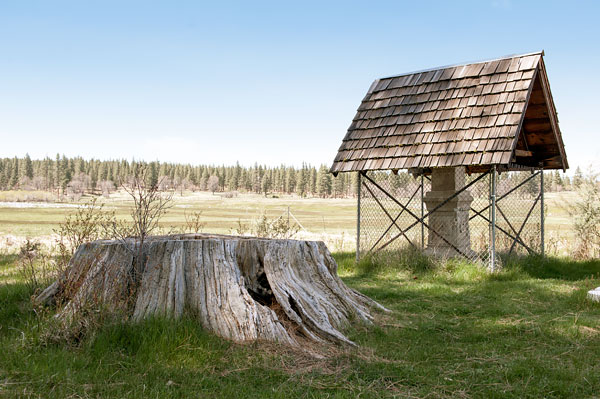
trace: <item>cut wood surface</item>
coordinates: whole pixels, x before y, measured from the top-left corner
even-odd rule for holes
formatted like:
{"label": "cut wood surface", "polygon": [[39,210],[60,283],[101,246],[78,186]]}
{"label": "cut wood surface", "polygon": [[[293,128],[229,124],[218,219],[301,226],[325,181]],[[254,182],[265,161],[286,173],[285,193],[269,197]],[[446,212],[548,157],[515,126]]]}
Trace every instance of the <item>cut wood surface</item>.
{"label": "cut wood surface", "polygon": [[135,242],[102,240],[84,244],[78,248],[63,276],[38,296],[39,303],[63,303],[56,317],[67,321],[93,306],[121,312],[134,321],[154,316],[180,317],[187,312],[196,317],[203,327],[222,337],[238,341],[260,340],[277,341],[297,346],[306,339],[318,342],[341,342],[353,344],[342,332],[353,321],[372,323],[372,308],[387,310],[374,301],[345,285],[337,275],[337,265],[323,242],[197,234],[153,237],[145,245],[142,271],[136,277],[134,253],[130,248]]}

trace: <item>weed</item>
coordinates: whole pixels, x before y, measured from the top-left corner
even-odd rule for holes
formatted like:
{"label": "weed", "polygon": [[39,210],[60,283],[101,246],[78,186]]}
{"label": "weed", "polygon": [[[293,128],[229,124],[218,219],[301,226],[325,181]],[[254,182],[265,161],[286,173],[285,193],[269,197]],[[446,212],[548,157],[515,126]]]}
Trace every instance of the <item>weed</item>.
{"label": "weed", "polygon": [[84,243],[96,240],[102,238],[108,238],[112,235],[108,228],[114,217],[114,212],[107,212],[103,210],[103,205],[97,203],[97,199],[93,198],[74,212],[67,215],[64,220],[55,231],[58,236],[58,240],[59,264],[64,268],[77,248]]}
{"label": "weed", "polygon": [[566,209],[573,220],[574,229],[577,234],[577,246],[573,255],[579,259],[592,258],[600,256],[600,184],[598,181],[598,174],[590,174],[581,184],[578,190],[578,199],[572,203],[568,205]]}
{"label": "weed", "polygon": [[270,218],[263,212],[259,217],[255,219],[250,223],[245,223],[238,219],[237,223],[237,227],[231,230],[231,233],[237,235],[251,235],[257,237],[283,239],[289,239],[296,235],[300,229],[297,224],[291,224],[282,216],[274,218]]}
{"label": "weed", "polygon": [[50,257],[39,242],[33,240],[27,239],[20,247],[18,255],[18,268],[21,279],[27,287],[29,292],[34,293],[40,288],[48,284],[53,279],[57,277],[56,268],[50,259]]}
{"label": "weed", "polygon": [[185,219],[185,232],[190,233],[201,233],[204,228],[206,224],[202,219],[202,211],[195,211],[188,214],[187,211],[184,215]]}

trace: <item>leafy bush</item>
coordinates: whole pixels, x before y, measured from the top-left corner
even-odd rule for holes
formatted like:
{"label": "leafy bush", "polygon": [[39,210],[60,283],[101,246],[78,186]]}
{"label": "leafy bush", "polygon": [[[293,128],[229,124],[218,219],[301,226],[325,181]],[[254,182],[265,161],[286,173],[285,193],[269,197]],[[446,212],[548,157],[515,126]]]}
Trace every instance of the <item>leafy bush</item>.
{"label": "leafy bush", "polygon": [[102,204],[98,204],[95,197],[83,206],[78,208],[75,212],[68,215],[54,232],[59,236],[58,241],[59,262],[64,267],[72,256],[74,252],[81,244],[103,238],[110,238],[111,234],[108,228],[114,218],[114,213],[110,212],[104,212]]}
{"label": "leafy bush", "polygon": [[600,188],[598,180],[598,173],[590,173],[588,177],[582,181],[578,189],[578,194],[579,198],[572,204],[567,206],[567,210],[573,220],[574,227],[577,237],[577,245],[573,255],[577,258],[581,259],[586,258],[595,258],[600,256]]}
{"label": "leafy bush", "polygon": [[21,246],[19,250],[17,266],[20,276],[31,293],[35,292],[40,288],[49,283],[51,279],[55,278],[57,269],[55,264],[50,261],[50,257],[39,242],[27,239]]}

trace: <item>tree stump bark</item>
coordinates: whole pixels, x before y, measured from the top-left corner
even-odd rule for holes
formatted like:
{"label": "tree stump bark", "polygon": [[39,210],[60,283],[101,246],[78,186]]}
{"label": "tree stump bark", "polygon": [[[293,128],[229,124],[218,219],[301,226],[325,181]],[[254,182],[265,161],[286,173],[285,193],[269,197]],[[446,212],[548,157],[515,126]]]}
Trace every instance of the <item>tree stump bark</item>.
{"label": "tree stump bark", "polygon": [[354,319],[370,324],[373,319],[371,312],[373,307],[387,310],[374,301],[345,285],[337,275],[337,265],[323,242],[255,238],[200,234],[192,235],[153,237],[144,246],[145,258],[138,274],[133,251],[127,248],[133,243],[104,240],[84,244],[77,249],[64,275],[37,297],[39,303],[48,303],[59,300],[62,305],[56,317],[69,321],[90,306],[121,312],[134,321],[154,316],[180,317],[187,311],[196,317],[203,327],[222,337],[238,341],[262,340],[283,342],[296,346],[307,339],[318,342],[341,342],[353,344],[342,332]]}

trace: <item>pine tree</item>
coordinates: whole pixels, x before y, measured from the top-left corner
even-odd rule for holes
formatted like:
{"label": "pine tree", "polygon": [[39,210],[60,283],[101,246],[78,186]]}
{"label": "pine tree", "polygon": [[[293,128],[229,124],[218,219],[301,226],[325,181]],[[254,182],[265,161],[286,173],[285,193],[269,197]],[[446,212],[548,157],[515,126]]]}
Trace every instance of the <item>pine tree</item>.
{"label": "pine tree", "polygon": [[0,161],[0,190],[2,190],[7,189],[9,179],[8,174],[8,168],[9,170],[8,162],[4,162],[1,158]]}
{"label": "pine tree", "polygon": [[261,189],[262,193],[266,196],[270,189],[270,179],[268,175],[266,174],[265,174],[262,179],[261,184]]}
{"label": "pine tree", "polygon": [[307,181],[306,174],[306,168],[304,164],[303,164],[302,168],[296,173],[296,192],[299,196],[304,197],[306,193],[306,185]]}
{"label": "pine tree", "polygon": [[572,183],[570,177],[567,175],[563,175],[563,179],[562,179],[565,189],[568,190],[572,189]]}
{"label": "pine tree", "polygon": [[205,191],[208,189],[208,180],[210,176],[209,173],[208,168],[205,168],[202,173],[202,177],[201,177],[199,185],[200,185],[200,190]]}
{"label": "pine tree", "polygon": [[146,183],[151,187],[155,187],[158,183],[158,170],[159,168],[156,162],[151,162],[149,165],[149,172],[147,177],[148,181]]}
{"label": "pine tree", "polygon": [[552,191],[552,189],[554,185],[554,175],[551,173],[545,173],[542,171],[544,174],[544,191],[548,192]]}
{"label": "pine tree", "polygon": [[326,166],[322,165],[317,173],[316,182],[316,194],[322,198],[331,195],[331,177],[329,174]]}
{"label": "pine tree", "polygon": [[19,165],[18,158],[14,156],[11,173],[10,182],[10,187],[14,189],[18,187],[19,177]]}
{"label": "pine tree", "polygon": [[575,189],[578,189],[581,185],[583,183],[584,177],[583,179],[583,174],[580,167],[578,166],[573,177],[572,184]]}
{"label": "pine tree", "polygon": [[60,155],[57,153],[56,155],[54,168],[55,166],[54,181],[54,187],[57,189],[58,193],[56,194],[60,195],[60,190],[63,171],[62,170],[62,164],[60,159]]}
{"label": "pine tree", "polygon": [[556,186],[556,190],[559,191],[565,190],[564,189],[564,183],[559,171],[555,169],[554,174],[554,181]]}
{"label": "pine tree", "polygon": [[356,196],[358,192],[359,178],[359,173],[357,172],[352,172],[351,175],[351,181],[349,190],[352,196]]}
{"label": "pine tree", "polygon": [[295,191],[296,177],[295,169],[291,167],[288,167],[286,171],[286,175],[285,190],[287,194],[290,194]]}
{"label": "pine tree", "polygon": [[307,191],[308,191],[313,195],[317,193],[317,172],[315,167],[310,167],[309,170],[309,187]]}
{"label": "pine tree", "polygon": [[[335,196],[354,194],[356,174],[341,174],[335,178],[328,173],[326,165],[322,165],[318,168],[304,163],[298,168],[284,166],[270,167],[256,163],[250,167],[243,167],[238,163],[233,166],[219,166],[161,163],[157,161],[147,163],[142,161],[112,160],[102,161],[94,159],[86,160],[79,156],[71,158],[57,153],[55,160],[47,157],[42,160],[32,160],[28,154],[22,157],[0,159],[0,189],[9,189],[23,184],[23,178],[33,179],[35,187],[43,189],[56,189],[59,195],[65,192],[68,185],[74,181],[83,182],[86,188],[95,190],[101,181],[109,180],[118,185],[130,178],[142,165],[149,168],[149,184],[157,183],[167,176],[160,189],[172,189],[174,182],[179,189],[206,189],[209,176],[215,176],[219,182],[219,189],[238,190],[259,193],[295,193],[304,197],[308,195]],[[376,175],[376,179],[387,178],[387,174]],[[549,177],[547,184],[551,181]]]}
{"label": "pine tree", "polygon": [[342,173],[333,178],[333,186],[332,190],[335,198],[341,197],[344,193],[344,180],[345,174]]}
{"label": "pine tree", "polygon": [[42,163],[40,172],[42,176],[44,179],[44,189],[47,190],[50,188],[50,181],[51,183],[50,176],[51,170],[50,159],[47,157],[45,157]]}
{"label": "pine tree", "polygon": [[33,179],[33,166],[32,161],[28,153],[25,155],[24,164],[24,176],[28,177],[29,179]]}
{"label": "pine tree", "polygon": [[65,155],[63,155],[61,161],[60,160],[62,173],[61,175],[60,186],[62,190],[63,194],[66,190],[66,188],[72,177],[72,173],[68,158],[67,159]]}
{"label": "pine tree", "polygon": [[237,161],[233,172],[232,181],[232,190],[237,191],[239,187],[241,172],[241,167]]}
{"label": "pine tree", "polygon": [[98,181],[98,169],[95,164],[91,165],[90,166],[90,170],[89,168],[88,174],[90,177],[90,186],[93,193],[96,189]]}

